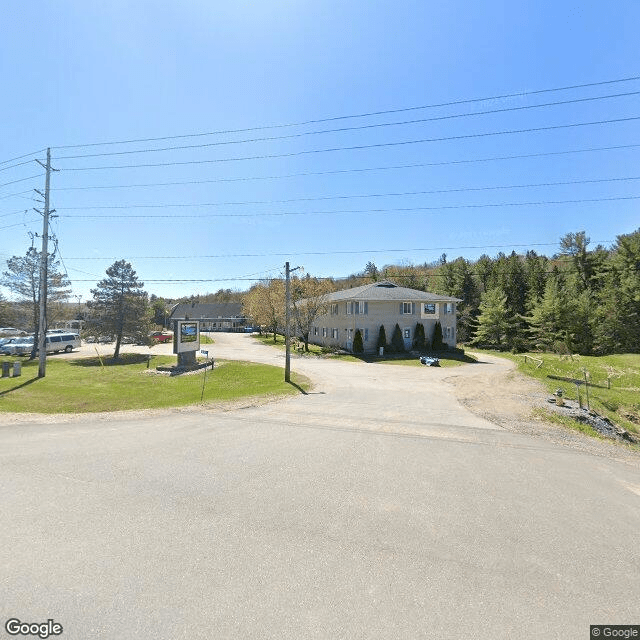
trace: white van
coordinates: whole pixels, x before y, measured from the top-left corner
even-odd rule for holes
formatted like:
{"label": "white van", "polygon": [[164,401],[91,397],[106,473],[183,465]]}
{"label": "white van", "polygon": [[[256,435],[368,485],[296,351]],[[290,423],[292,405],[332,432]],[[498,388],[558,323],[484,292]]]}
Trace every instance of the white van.
{"label": "white van", "polygon": [[[81,343],[79,335],[72,333],[61,333],[59,334],[47,334],[45,341],[46,347],[46,353],[56,353],[62,351],[69,353],[75,348],[80,347]],[[29,355],[33,348],[34,337],[30,337],[13,344],[9,345],[10,355]]]}
{"label": "white van", "polygon": [[62,351],[69,353],[74,349],[80,348],[81,344],[80,336],[75,333],[55,333],[46,335],[46,353],[55,353]]}

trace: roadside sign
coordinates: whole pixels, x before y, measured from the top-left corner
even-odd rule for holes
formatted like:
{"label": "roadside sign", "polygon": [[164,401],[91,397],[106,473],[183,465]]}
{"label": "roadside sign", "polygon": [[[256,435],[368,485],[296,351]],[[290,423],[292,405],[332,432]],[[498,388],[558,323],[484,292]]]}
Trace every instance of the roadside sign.
{"label": "roadside sign", "polygon": [[208,351],[206,350],[201,350],[201,353],[206,357],[208,357]]}

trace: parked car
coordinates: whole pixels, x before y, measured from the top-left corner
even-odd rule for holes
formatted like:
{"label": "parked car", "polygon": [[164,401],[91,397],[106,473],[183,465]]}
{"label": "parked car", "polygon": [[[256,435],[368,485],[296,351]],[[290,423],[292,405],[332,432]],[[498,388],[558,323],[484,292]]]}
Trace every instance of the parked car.
{"label": "parked car", "polygon": [[173,334],[168,332],[160,331],[154,331],[149,334],[152,339],[156,342],[160,343],[164,343],[169,342],[173,340]]}
{"label": "parked car", "polygon": [[27,332],[13,327],[2,327],[0,330],[0,336],[10,337],[14,337],[27,335]]}
{"label": "parked car", "polygon": [[[64,334],[48,334],[45,338],[45,347],[46,353],[57,353],[61,351],[69,353],[75,348],[80,347],[81,343],[79,335],[72,333]],[[34,337],[19,339],[8,347],[9,355],[14,355],[21,356],[28,355],[33,351]]]}
{"label": "parked car", "polygon": [[0,354],[5,355],[9,355],[11,352],[11,346],[23,339],[19,337],[9,337],[7,338],[2,338],[0,341]]}

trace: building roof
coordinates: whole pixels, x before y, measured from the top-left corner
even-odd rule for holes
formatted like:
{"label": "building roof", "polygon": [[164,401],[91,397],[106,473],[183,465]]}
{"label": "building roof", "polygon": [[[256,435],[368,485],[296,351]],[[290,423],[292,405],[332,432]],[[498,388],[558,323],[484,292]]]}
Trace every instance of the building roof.
{"label": "building roof", "polygon": [[170,317],[173,320],[182,320],[186,319],[195,320],[209,320],[239,318],[244,317],[241,303],[197,303],[178,303],[172,310]]}
{"label": "building roof", "polygon": [[389,300],[398,301],[443,302],[462,302],[458,298],[417,290],[399,286],[387,280],[384,280],[357,287],[342,290],[327,294],[326,298],[327,302],[333,302],[344,300],[389,301]]}

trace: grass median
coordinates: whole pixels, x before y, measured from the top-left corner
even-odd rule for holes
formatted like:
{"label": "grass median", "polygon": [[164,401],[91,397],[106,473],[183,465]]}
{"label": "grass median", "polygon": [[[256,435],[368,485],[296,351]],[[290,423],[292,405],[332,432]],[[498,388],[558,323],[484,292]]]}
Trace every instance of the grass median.
{"label": "grass median", "polygon": [[155,366],[175,364],[175,356],[154,356],[148,369],[146,354],[122,354],[118,362],[96,358],[65,360],[48,359],[46,377],[37,379],[38,361],[22,361],[22,373],[20,377],[0,378],[0,412],[67,413],[102,412],[174,407],[234,400],[253,397],[274,397],[295,394],[310,387],[308,379],[292,372],[292,384],[285,383],[282,369],[274,366],[238,361],[216,361],[215,369],[201,370],[191,374],[170,377],[155,371]]}

